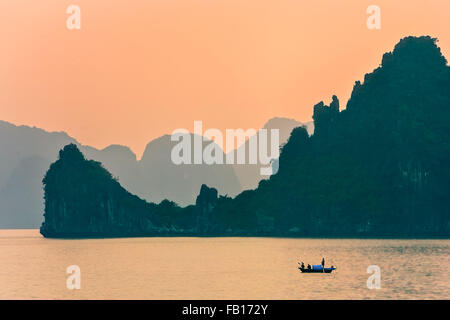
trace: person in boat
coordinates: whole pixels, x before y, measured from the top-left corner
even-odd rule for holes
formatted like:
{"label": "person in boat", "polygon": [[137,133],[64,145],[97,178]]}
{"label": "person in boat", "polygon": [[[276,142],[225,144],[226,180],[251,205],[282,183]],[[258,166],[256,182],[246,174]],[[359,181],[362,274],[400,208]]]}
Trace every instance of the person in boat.
{"label": "person in boat", "polygon": [[301,262],[301,269],[305,269],[305,266],[303,262]]}
{"label": "person in boat", "polygon": [[307,269],[310,270],[311,270],[311,266],[312,265],[308,264]]}
{"label": "person in boat", "polygon": [[323,257],[321,264],[322,264],[322,268],[324,268],[325,262],[324,258]]}

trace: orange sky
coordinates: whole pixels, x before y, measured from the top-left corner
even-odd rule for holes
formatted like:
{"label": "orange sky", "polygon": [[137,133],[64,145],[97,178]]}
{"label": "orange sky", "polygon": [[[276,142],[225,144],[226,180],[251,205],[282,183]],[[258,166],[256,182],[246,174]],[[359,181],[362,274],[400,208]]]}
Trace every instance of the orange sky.
{"label": "orange sky", "polygon": [[[130,146],[140,156],[148,141],[177,128],[193,129],[193,120],[203,120],[203,128],[259,128],[272,116],[286,116],[305,122],[311,119],[313,105],[323,99],[327,104],[332,94],[337,94],[343,104],[347,100],[354,82],[378,66],[383,52],[390,51],[402,36],[428,34],[437,37],[445,55],[450,58],[450,0],[340,0],[96,0],[0,0],[0,119],[17,124],[33,125],[52,131],[65,131],[82,143],[101,148],[113,143]],[[70,31],[66,27],[66,8],[70,3],[81,6],[81,30]],[[371,3],[381,7],[381,30],[369,30],[366,26],[366,9]]]}

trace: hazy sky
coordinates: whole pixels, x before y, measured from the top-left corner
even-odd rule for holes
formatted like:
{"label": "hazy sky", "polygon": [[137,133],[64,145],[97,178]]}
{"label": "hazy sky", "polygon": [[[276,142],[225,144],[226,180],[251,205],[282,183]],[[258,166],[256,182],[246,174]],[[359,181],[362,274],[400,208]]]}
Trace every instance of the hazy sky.
{"label": "hazy sky", "polygon": [[[282,116],[304,121],[311,119],[313,105],[322,99],[327,104],[336,93],[344,105],[356,80],[362,80],[364,75],[379,65],[383,52],[390,51],[400,38],[409,35],[431,35],[440,39],[439,44],[446,56],[450,57],[450,0],[340,0],[94,0],[0,0],[0,119],[17,124],[34,125],[52,131],[65,131],[83,143],[102,148],[110,144],[128,145],[140,156],[148,141],[177,128],[193,129],[193,120],[202,120],[204,128],[259,128],[271,117]],[[67,30],[66,25],[66,9],[72,3],[81,7],[81,30]],[[381,30],[368,30],[366,8],[373,3],[381,8]]]}

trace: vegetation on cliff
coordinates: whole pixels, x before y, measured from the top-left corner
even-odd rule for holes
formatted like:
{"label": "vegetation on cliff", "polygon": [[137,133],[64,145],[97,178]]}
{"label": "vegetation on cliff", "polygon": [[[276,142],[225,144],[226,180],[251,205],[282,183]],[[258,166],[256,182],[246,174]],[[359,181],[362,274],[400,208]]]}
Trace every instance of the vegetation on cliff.
{"label": "vegetation on cliff", "polygon": [[46,208],[42,234],[48,235],[74,232],[132,234],[151,234],[164,230],[182,230],[186,233],[225,235],[229,234],[252,235],[331,236],[450,236],[450,209],[447,198],[450,193],[450,67],[432,37],[408,37],[401,40],[391,52],[384,54],[380,67],[365,76],[363,83],[356,82],[345,110],[341,111],[338,98],[334,95],[329,106],[321,102],[314,106],[315,135],[309,136],[304,127],[295,128],[281,151],[278,173],[267,180],[262,180],[257,189],[243,192],[234,198],[217,196],[217,191],[202,186],[196,205],[182,208],[173,203],[149,204],[125,191],[97,162],[87,161],[72,145],[61,150],[60,159],[51,166],[44,180]]}
{"label": "vegetation on cliff", "polygon": [[87,236],[126,235],[152,233],[159,227],[164,227],[164,218],[168,205],[172,210],[178,207],[172,203],[165,202],[160,205],[149,203],[126,191],[98,161],[86,160],[75,144],[69,144],[60,151],[58,160],[51,165],[44,178],[45,220],[41,228],[41,233],[45,236]]}
{"label": "vegetation on cliff", "polygon": [[282,149],[278,174],[261,183],[256,191],[243,194],[230,204],[229,211],[244,211],[273,221],[276,232],[306,236],[355,236],[359,235],[384,236],[450,236],[450,210],[446,196],[450,195],[450,70],[434,39],[429,37],[406,37],[395,46],[394,51],[384,55],[380,67],[365,76],[364,83],[356,82],[350,99],[345,110],[339,112],[339,101],[334,95],[328,107],[322,101],[314,107],[315,133],[310,138],[302,127],[294,129],[288,142]]}

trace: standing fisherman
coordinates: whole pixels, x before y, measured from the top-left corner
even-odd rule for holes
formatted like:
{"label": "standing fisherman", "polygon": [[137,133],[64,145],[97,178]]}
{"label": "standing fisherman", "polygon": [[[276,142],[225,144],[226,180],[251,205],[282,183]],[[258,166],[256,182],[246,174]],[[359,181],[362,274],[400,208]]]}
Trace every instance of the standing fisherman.
{"label": "standing fisherman", "polygon": [[323,257],[322,261],[321,265],[322,263],[322,268],[324,268],[325,262],[324,258]]}

